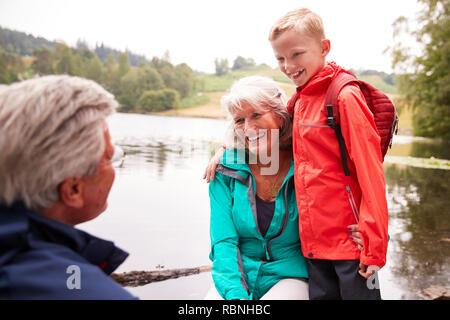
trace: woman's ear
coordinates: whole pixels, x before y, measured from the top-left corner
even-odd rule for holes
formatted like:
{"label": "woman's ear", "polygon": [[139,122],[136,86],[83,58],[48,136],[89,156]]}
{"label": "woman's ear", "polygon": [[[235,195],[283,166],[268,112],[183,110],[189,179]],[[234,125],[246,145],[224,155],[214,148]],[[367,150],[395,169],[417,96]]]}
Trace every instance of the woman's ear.
{"label": "woman's ear", "polygon": [[73,177],[69,177],[62,182],[59,187],[59,193],[60,201],[64,204],[69,207],[80,209],[84,206],[84,198],[83,196],[84,182],[81,178]]}

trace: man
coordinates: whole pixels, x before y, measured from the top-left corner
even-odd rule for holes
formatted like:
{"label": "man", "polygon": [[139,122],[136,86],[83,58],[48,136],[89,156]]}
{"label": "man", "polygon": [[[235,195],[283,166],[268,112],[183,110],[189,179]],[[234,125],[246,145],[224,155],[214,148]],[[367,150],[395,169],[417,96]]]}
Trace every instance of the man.
{"label": "man", "polygon": [[107,241],[92,236],[74,227],[75,225],[95,218],[106,209],[108,195],[114,180],[115,172],[112,164],[114,152],[105,118],[113,112],[118,104],[111,95],[94,81],[63,75],[37,78],[14,84],[0,90],[0,299],[134,299],[132,295],[108,277],[125,259],[128,254]]}

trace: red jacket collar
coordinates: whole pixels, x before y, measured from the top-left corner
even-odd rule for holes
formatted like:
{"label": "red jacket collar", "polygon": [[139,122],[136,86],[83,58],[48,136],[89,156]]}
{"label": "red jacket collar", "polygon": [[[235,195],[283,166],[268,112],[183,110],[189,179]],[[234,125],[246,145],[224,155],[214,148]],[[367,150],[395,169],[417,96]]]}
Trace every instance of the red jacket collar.
{"label": "red jacket collar", "polygon": [[299,90],[297,88],[297,92],[301,91],[302,93],[309,92],[313,92],[319,90],[327,89],[331,81],[335,77],[341,72],[345,72],[345,70],[334,62],[328,62],[322,70],[321,70],[315,75]]}

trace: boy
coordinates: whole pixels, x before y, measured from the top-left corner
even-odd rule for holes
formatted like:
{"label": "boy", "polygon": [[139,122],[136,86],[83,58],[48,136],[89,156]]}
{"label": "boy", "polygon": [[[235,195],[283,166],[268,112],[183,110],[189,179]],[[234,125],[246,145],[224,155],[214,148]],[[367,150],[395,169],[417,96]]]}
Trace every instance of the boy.
{"label": "boy", "polygon": [[[333,78],[344,70],[333,62],[327,64],[326,57],[330,50],[330,42],[325,36],[321,18],[309,10],[304,8],[289,12],[275,23],[270,32],[269,39],[282,72],[297,85],[298,98],[293,111],[293,147],[295,167],[295,186],[299,212],[299,222],[302,251],[308,261],[310,299],[381,299],[379,290],[368,284],[372,275],[386,263],[388,214],[381,152],[379,144],[380,140],[373,117],[358,86],[351,84],[343,88],[338,97],[341,128],[347,150],[350,176],[345,176],[341,162],[338,143],[334,130],[327,126],[324,104],[327,90]],[[358,223],[363,246],[362,251],[349,239],[347,226]]]}

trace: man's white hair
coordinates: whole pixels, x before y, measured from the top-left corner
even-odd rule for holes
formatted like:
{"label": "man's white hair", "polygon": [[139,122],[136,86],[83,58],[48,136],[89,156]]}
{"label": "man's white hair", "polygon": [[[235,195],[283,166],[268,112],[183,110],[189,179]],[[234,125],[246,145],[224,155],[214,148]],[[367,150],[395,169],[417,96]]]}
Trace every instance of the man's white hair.
{"label": "man's white hair", "polygon": [[104,119],[115,111],[117,103],[112,95],[93,81],[65,75],[53,75],[28,80],[13,84],[0,90],[0,203],[8,206],[17,201],[23,201],[28,208],[36,210],[47,209],[58,200],[58,185],[67,178],[73,176],[79,177],[94,174],[105,148],[104,133]]}

